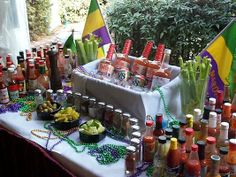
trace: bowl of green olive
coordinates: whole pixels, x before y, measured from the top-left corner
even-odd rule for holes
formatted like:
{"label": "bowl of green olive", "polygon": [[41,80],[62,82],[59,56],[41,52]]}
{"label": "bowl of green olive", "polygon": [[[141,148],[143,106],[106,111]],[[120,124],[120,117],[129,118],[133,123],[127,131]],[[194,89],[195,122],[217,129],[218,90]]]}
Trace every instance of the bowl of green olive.
{"label": "bowl of green olive", "polygon": [[38,105],[37,110],[36,108],[37,116],[40,120],[53,120],[54,118],[54,114],[55,114],[59,111],[60,111],[62,107],[59,103],[47,101],[46,101],[42,104]]}

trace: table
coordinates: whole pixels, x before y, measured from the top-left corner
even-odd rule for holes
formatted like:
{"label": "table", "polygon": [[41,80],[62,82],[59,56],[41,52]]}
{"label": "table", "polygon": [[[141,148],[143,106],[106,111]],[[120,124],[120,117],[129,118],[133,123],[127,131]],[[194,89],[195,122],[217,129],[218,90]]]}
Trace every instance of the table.
{"label": "table", "polygon": [[[124,173],[124,159],[121,159],[116,163],[109,165],[101,165],[97,162],[95,158],[89,155],[85,152],[81,153],[76,153],[67,143],[63,141],[50,152],[51,156],[70,172],[77,176],[96,177],[94,176],[111,177],[121,177],[125,176]],[[18,114],[20,113],[8,113],[10,112],[4,114],[0,114],[0,125],[5,128],[22,137],[41,146],[41,147],[46,148],[46,141],[42,139],[36,137],[31,134],[31,130],[36,129],[44,129],[43,126],[46,121],[37,120],[36,113],[33,113],[33,120],[28,121],[23,117]],[[127,144],[107,137],[99,143],[99,145],[108,144],[122,145],[127,146]],[[72,134],[69,137],[76,141],[79,141],[79,134],[80,133],[76,132]],[[59,140],[50,140],[48,144],[48,148],[49,148]],[[145,177],[145,174],[140,175]]]}

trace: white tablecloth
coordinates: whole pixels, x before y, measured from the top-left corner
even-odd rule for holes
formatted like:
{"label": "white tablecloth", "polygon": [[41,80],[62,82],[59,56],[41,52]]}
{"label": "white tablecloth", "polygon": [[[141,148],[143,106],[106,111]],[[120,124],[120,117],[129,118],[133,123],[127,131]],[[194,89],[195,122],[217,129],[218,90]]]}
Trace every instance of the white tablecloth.
{"label": "white tablecloth", "polygon": [[[124,159],[121,159],[116,163],[109,165],[101,165],[97,162],[95,158],[87,154],[87,150],[82,153],[77,153],[67,144],[68,143],[64,141],[58,145],[53,149],[52,156],[61,163],[74,174],[77,175],[89,177],[99,176],[104,177],[121,177],[125,176],[124,173]],[[33,120],[29,121],[26,121],[25,117],[20,116],[19,113],[6,113],[4,114],[0,114],[0,124],[10,130],[22,136],[27,139],[32,141],[40,145],[44,148],[46,147],[46,140],[41,139],[36,137],[31,134],[31,130],[38,129],[43,130],[44,121],[37,120],[35,112],[33,115]],[[122,145],[127,146],[127,144],[114,140],[108,137],[107,137],[99,143],[99,146],[105,144],[111,144]],[[79,134],[80,133],[76,132],[72,134],[69,136],[75,141],[79,142]],[[58,140],[50,140],[48,146],[49,150]],[[44,136],[46,134],[40,134]],[[143,173],[142,176],[146,176]]]}

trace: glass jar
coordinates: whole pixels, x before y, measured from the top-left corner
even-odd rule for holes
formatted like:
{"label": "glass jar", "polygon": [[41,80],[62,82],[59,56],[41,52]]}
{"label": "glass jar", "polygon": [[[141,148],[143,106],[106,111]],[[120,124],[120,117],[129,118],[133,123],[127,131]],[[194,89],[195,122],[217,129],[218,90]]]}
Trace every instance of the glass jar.
{"label": "glass jar", "polygon": [[129,113],[123,113],[123,116],[121,117],[123,117],[121,129],[122,134],[124,134],[125,138],[125,139],[129,139],[129,130],[130,124],[129,120],[131,116]]}
{"label": "glass jar", "polygon": [[140,165],[141,163],[141,143],[140,139],[134,138],[133,137],[130,141],[132,146],[134,146],[136,149],[136,159],[137,165]]}
{"label": "glass jar", "polygon": [[78,92],[77,91],[74,95],[74,100],[75,110],[78,112],[80,112],[80,108],[81,104],[82,94]]}
{"label": "glass jar", "polygon": [[105,107],[105,102],[98,102],[96,116],[97,119],[102,122],[104,121]]}
{"label": "glass jar", "polygon": [[63,107],[67,106],[66,105],[66,95],[65,97],[64,92],[62,89],[58,89],[60,90],[57,90],[57,94],[56,99],[55,101],[61,105]]}
{"label": "glass jar", "polygon": [[131,139],[134,138],[141,139],[141,132],[139,131],[135,131],[134,133],[133,131],[130,137]]}
{"label": "glass jar", "polygon": [[74,98],[72,92],[73,91],[67,91],[67,101],[66,99],[67,103],[67,107],[70,107],[74,106]]}
{"label": "glass jar", "polygon": [[122,110],[120,109],[115,109],[114,112],[113,126],[119,133],[121,130],[121,126],[123,117],[122,116]]}
{"label": "glass jar", "polygon": [[113,108],[115,108],[111,105],[106,105],[104,117],[104,123],[105,127],[110,128],[112,127],[113,123],[114,113]]}
{"label": "glass jar", "polygon": [[85,96],[82,96],[81,104],[80,109],[81,113],[85,115],[86,117],[88,115],[88,111],[89,101],[89,97],[84,95]]}
{"label": "glass jar", "polygon": [[53,90],[52,89],[48,89],[46,92],[46,100],[52,102],[54,101]]}
{"label": "glass jar", "polygon": [[137,125],[138,125],[138,119],[134,118],[130,118],[130,126]]}
{"label": "glass jar", "polygon": [[127,152],[125,158],[125,174],[131,176],[129,175],[134,175],[136,172],[136,148],[133,146],[129,146],[125,148],[127,149],[126,150]]}
{"label": "glass jar", "polygon": [[41,90],[40,89],[36,89],[35,92],[35,100],[36,106],[41,105],[39,104],[43,104],[44,100],[43,99],[43,95],[42,97]]}
{"label": "glass jar", "polygon": [[96,99],[94,98],[89,98],[89,103],[88,107],[89,117],[94,118],[96,117],[96,112],[97,108],[96,103]]}

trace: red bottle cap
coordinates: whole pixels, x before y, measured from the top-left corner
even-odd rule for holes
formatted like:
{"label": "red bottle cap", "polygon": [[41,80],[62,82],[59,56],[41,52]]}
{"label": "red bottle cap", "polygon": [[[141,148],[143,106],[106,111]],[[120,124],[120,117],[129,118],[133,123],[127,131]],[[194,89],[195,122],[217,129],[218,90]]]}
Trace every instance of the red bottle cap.
{"label": "red bottle cap", "polygon": [[154,43],[152,41],[148,41],[146,44],[146,45],[142,53],[142,56],[147,59],[148,59],[149,56],[152,49]]}
{"label": "red bottle cap", "polygon": [[128,39],[126,39],[123,49],[122,54],[127,55],[129,54],[131,48],[132,42],[132,40]]}
{"label": "red bottle cap", "polygon": [[192,144],[191,149],[191,150],[195,152],[198,151],[198,145],[194,144]]}
{"label": "red bottle cap", "polygon": [[106,59],[107,59],[111,61],[112,59],[113,53],[114,55],[115,48],[115,44],[110,44],[109,49],[107,53]]}
{"label": "red bottle cap", "polygon": [[185,131],[186,135],[193,135],[194,131],[192,128],[186,128]]}
{"label": "red bottle cap", "polygon": [[153,126],[154,122],[150,120],[147,120],[146,122],[146,126],[150,126],[149,127]]}
{"label": "red bottle cap", "polygon": [[206,138],[207,142],[207,144],[215,144],[216,143],[216,139],[217,138],[213,137],[210,136]]}
{"label": "red bottle cap", "polygon": [[157,113],[156,118],[156,122],[162,122],[163,116],[161,113]]}
{"label": "red bottle cap", "polygon": [[155,59],[155,61],[163,62],[162,61],[164,53],[165,45],[163,44],[158,44],[158,46],[156,50]]}
{"label": "red bottle cap", "polygon": [[236,151],[236,139],[230,139],[229,142],[229,150],[234,151]]}

